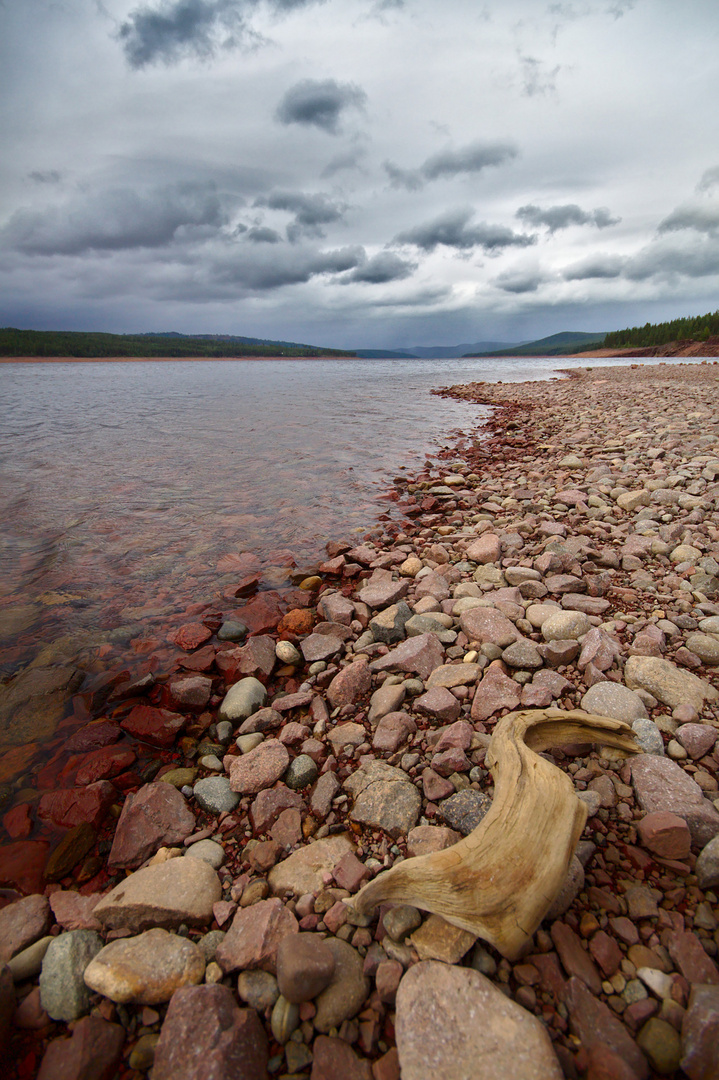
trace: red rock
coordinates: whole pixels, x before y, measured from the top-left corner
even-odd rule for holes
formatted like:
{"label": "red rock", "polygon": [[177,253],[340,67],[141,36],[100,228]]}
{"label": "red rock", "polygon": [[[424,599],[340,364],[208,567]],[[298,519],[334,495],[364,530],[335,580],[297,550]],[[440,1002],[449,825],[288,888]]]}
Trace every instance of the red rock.
{"label": "red rock", "polygon": [[14,1026],[21,1030],[39,1030],[52,1023],[51,1019],[42,1007],[40,996],[40,989],[37,985],[25,996],[15,1012],[13,1020]]}
{"label": "red rock", "polygon": [[273,788],[260,791],[251,804],[249,814],[252,826],[256,833],[265,833],[274,823],[285,809],[296,809],[301,812],[306,810],[306,803],[299,794],[291,790],[284,784],[279,783]]}
{"label": "red rock", "polygon": [[317,606],[318,614],[327,621],[349,626],[355,616],[355,608],[353,603],[339,592],[331,592],[322,594]]}
{"label": "red rock", "polygon": [[474,540],[467,546],[466,553],[467,559],[480,564],[484,565],[498,562],[501,556],[501,546],[499,538],[494,532],[485,532],[483,535]]}
{"label": "red rock", "polygon": [[101,898],[101,893],[83,895],[73,890],[59,890],[50,896],[50,906],[57,922],[64,930],[68,931],[82,929],[101,931],[101,924],[92,915],[94,908]]}
{"label": "red rock", "polygon": [[243,677],[252,676],[264,681],[269,677],[276,663],[275,645],[274,639],[266,635],[259,635],[250,639],[245,645],[217,653],[216,659],[217,667],[223,674],[228,685],[237,682]]}
{"label": "red rock", "polygon": [[32,831],[33,825],[30,805],[26,803],[21,803],[6,813],[3,817],[3,825],[9,836],[13,839],[23,839],[29,836]]}
{"label": "red rock", "polygon": [[186,718],[180,714],[146,705],[139,705],[134,707],[127,717],[122,721],[121,725],[124,730],[139,740],[161,748],[168,748],[172,746],[178,733],[182,730],[186,722]]}
{"label": "red rock", "polygon": [[340,707],[347,704],[353,704],[360,700],[371,688],[371,674],[368,664],[363,660],[353,662],[339,672],[332,680],[327,690],[327,697],[333,708]]}
{"label": "red rock", "polygon": [[119,741],[122,736],[122,731],[119,724],[115,720],[101,719],[88,724],[74,733],[65,741],[63,749],[69,753],[85,753],[108,746]]}
{"label": "red rock", "polygon": [[566,981],[563,977],[557,955],[552,952],[527,956],[526,961],[531,963],[539,972],[541,989],[545,992],[553,995],[557,1002],[564,999]]}
{"label": "red rock", "polygon": [[[521,688],[519,684],[507,676],[505,667],[501,660],[491,662],[476,690],[472,703],[471,716],[475,722],[487,719],[495,713],[504,708],[514,709],[518,706],[521,699]],[[472,611],[486,609],[471,609]]]}
{"label": "red rock", "polygon": [[403,973],[402,965],[397,960],[388,960],[380,963],[375,974],[376,988],[381,1001],[389,1005],[394,1005],[396,993]]}
{"label": "red rock", "polygon": [[110,807],[117,797],[117,791],[109,781],[102,780],[81,788],[69,789],[46,793],[41,797],[38,807],[38,817],[44,821],[48,821],[61,828],[70,828],[84,822],[98,828],[104,820]]}
{"label": "red rock", "polygon": [[443,826],[421,825],[410,830],[407,837],[407,854],[411,857],[432,853],[452,846],[463,838],[461,834],[452,829]]}
{"label": "red rock", "polygon": [[247,627],[250,634],[266,634],[276,629],[282,617],[282,612],[278,596],[272,592],[264,592],[256,597],[246,605],[231,612],[231,617],[239,620]]}
{"label": "red rock", "polygon": [[373,1080],[400,1080],[400,1076],[399,1055],[396,1047],[392,1047],[381,1057],[374,1062],[372,1068],[372,1074]]}
{"label": "red rock", "polygon": [[519,639],[521,635],[512,622],[497,610],[493,608],[477,607],[464,612],[460,617],[460,627],[470,641],[481,643],[493,643],[503,649]]}
{"label": "red rock", "polygon": [[288,693],[274,698],[272,704],[272,708],[282,714],[299,708],[303,708],[311,704],[315,696],[312,691],[301,691],[303,692]]}
{"label": "red rock", "polygon": [[629,919],[623,916],[619,916],[609,920],[610,925],[615,934],[629,946],[639,943],[639,936],[638,931],[634,923]]}
{"label": "red rock", "polygon": [[719,732],[708,724],[688,723],[680,726],[675,733],[675,738],[684,748],[692,759],[696,760],[711,752],[717,740]]}
{"label": "red rock", "polygon": [[112,1080],[120,1060],[126,1032],[119,1024],[110,1023],[97,1016],[86,1016],[76,1022],[70,1039],[59,1038],[50,1043],[45,1053],[36,1080]]}
{"label": "red rock", "polygon": [[430,768],[425,768],[422,773],[422,781],[425,798],[432,802],[437,802],[452,795],[455,791],[454,785],[447,779],[441,777]]}
{"label": "red rock", "polygon": [[283,638],[293,637],[297,638],[307,636],[311,631],[314,624],[314,616],[312,612],[306,609],[292,609],[285,614],[278,624],[277,629],[279,636]]}
{"label": "red rock", "polygon": [[589,1053],[589,1062],[585,1080],[637,1080],[637,1075],[630,1065],[611,1049],[599,1043],[594,1043]]}
{"label": "red rock", "polygon": [[180,627],[170,638],[173,643],[185,651],[190,652],[202,645],[209,640],[212,635],[211,631],[201,623],[188,623]]}
{"label": "red rock", "polygon": [[253,575],[259,573],[260,569],[260,561],[258,556],[248,552],[238,553],[231,552],[221,556],[216,565],[217,572],[221,574],[230,573],[240,573],[244,575]]}
{"label": "red rock", "polygon": [[211,644],[206,646],[189,655],[179,657],[178,663],[180,667],[184,669],[203,673],[209,671],[215,661],[215,648]]}
{"label": "red rock", "polygon": [[558,920],[552,924],[550,933],[564,968],[570,978],[577,975],[589,988],[595,994],[601,993],[602,987],[602,980],[593,961],[582,945],[581,940],[570,927]]}
{"label": "red rock", "polygon": [[235,585],[231,586],[226,590],[224,595],[228,597],[243,598],[253,595],[256,591],[261,578],[262,574],[258,572],[246,576]]}
{"label": "red rock", "polygon": [[416,723],[409,714],[402,712],[390,712],[381,718],[374,733],[372,744],[373,749],[381,753],[394,753],[417,729]]}
{"label": "red rock", "polygon": [[267,1080],[268,1042],[261,1021],[253,1009],[239,1009],[230,988],[220,984],[180,988],[172,996],[157,1044],[152,1072],[152,1080]]}
{"label": "red rock", "polygon": [[352,893],[356,892],[370,876],[370,872],[367,868],[356,856],[353,852],[348,852],[341,859],[334,868],[333,873],[334,880],[338,886]]}
{"label": "red rock", "polygon": [[604,975],[608,980],[619,969],[623,955],[615,941],[600,929],[592,938],[589,945],[589,950],[593,958],[599,965]]}
{"label": "red rock", "polygon": [[693,986],[691,992],[682,1024],[682,1049],[681,1068],[691,1080],[714,1080],[719,1074],[719,1060],[717,1056],[717,1048],[719,1044],[719,990],[714,986]]}
{"label": "red rock", "polygon": [[96,781],[109,779],[128,769],[136,761],[136,756],[132,748],[126,745],[111,745],[92,751],[86,755],[76,773],[75,780],[78,785],[87,785]]}
{"label": "red rock", "polygon": [[675,931],[669,938],[667,946],[669,953],[683,976],[692,984],[719,984],[719,971],[704,949],[699,938],[694,933],[687,931]]}
{"label": "red rock", "polygon": [[278,985],[283,996],[290,1002],[297,1004],[309,1001],[323,991],[331,981],[336,965],[335,956],[323,939],[314,934],[301,933],[286,935],[279,944],[276,963]]}
{"label": "red rock", "polygon": [[0,847],[0,885],[16,887],[25,894],[41,892],[44,884],[43,875],[50,844],[46,841],[24,840]]}
{"label": "red rock", "polygon": [[286,771],[290,760],[288,750],[276,739],[268,739],[248,753],[237,757],[229,758],[229,777],[232,791],[244,794],[252,794],[271,787]]}
{"label": "red rock", "polygon": [[144,785],[134,794],[128,794],[119,819],[108,860],[109,866],[135,868],[139,866],[162,846],[182,843],[195,829],[195,817],[183,795],[169,783],[157,782]]}
{"label": "red rock", "polygon": [[270,832],[271,838],[287,851],[303,840],[301,813],[295,808],[289,808],[280,813]]}
{"label": "red rock", "polygon": [[182,708],[194,711],[202,711],[208,703],[212,692],[212,682],[211,678],[198,674],[174,679],[169,686],[170,700],[173,708]]}
{"label": "red rock", "polygon": [[415,698],[413,704],[414,711],[429,717],[433,717],[442,722],[451,722],[457,719],[461,710],[461,705],[458,699],[446,687],[434,687]]}
{"label": "red rock", "polygon": [[286,746],[295,746],[302,742],[309,734],[309,728],[305,725],[294,722],[290,722],[285,724],[279,733],[278,738],[281,743]]}
{"label": "red rock", "polygon": [[431,769],[441,776],[448,777],[455,773],[467,772],[472,768],[472,763],[467,757],[463,750],[457,747],[451,747],[446,750],[433,756],[431,762]]}
{"label": "red rock", "polygon": [[219,945],[216,955],[217,962],[226,974],[238,969],[262,969],[274,973],[276,966],[277,950],[282,939],[288,934],[299,933],[298,921],[277,897],[257,903],[236,913],[232,925],[225,938]]}
{"label": "red rock", "polygon": [[544,686],[540,684],[528,683],[522,687],[521,701],[520,703],[523,708],[528,708],[532,707],[541,708],[545,708],[549,706],[553,699],[553,695],[548,686]]}
{"label": "red rock", "polygon": [[690,854],[691,846],[691,836],[689,828],[684,819],[668,811],[659,811],[648,814],[637,823],[637,830],[644,846],[657,855],[666,859],[684,859]]}
{"label": "red rock", "polygon": [[350,1045],[342,1039],[320,1035],[315,1038],[313,1046],[314,1057],[311,1075],[311,1080],[372,1080],[372,1070],[369,1062],[357,1056]]}
{"label": "red rock", "polygon": [[719,833],[719,814],[711,802],[705,798],[702,789],[676,762],[664,757],[644,754],[638,756],[631,762],[631,778],[640,807],[647,813],[670,811],[686,821],[696,845],[702,847]]}
{"label": "red rock", "polygon": [[569,1011],[571,1031],[579,1040],[585,1050],[589,1053],[595,1045],[606,1046],[633,1069],[639,1080],[645,1080],[649,1072],[647,1061],[642,1053],[623,1025],[610,1010],[608,1006],[593,996],[581,979],[573,977],[566,983],[565,1002]]}
{"label": "red rock", "polygon": [[445,729],[434,748],[436,753],[440,753],[450,748],[458,748],[466,751],[470,748],[475,729],[466,721],[462,720],[454,723]]}
{"label": "red rock", "polygon": [[444,654],[443,648],[437,636],[431,633],[426,633],[408,639],[391,649],[389,653],[371,662],[369,666],[372,672],[395,671],[418,675],[421,680],[426,680],[434,669],[442,665]]}
{"label": "red rock", "polygon": [[25,898],[16,900],[0,910],[0,968],[17,953],[23,950],[48,932],[51,922],[49,905],[46,896],[32,895]]}
{"label": "red rock", "polygon": [[328,771],[320,776],[312,792],[310,799],[310,807],[314,817],[324,820],[330,812],[332,801],[340,789],[340,784],[334,772]]}

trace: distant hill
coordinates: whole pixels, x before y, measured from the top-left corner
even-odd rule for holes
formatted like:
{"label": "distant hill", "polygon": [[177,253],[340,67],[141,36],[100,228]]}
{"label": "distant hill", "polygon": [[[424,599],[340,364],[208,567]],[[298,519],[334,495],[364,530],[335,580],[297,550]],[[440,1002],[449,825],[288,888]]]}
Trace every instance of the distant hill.
{"label": "distant hill", "polygon": [[658,346],[681,341],[707,341],[711,336],[719,334],[719,309],[713,313],[656,324],[647,323],[642,327],[635,327],[613,332],[606,335],[604,343],[606,348],[626,348]]}
{"label": "distant hill", "polygon": [[355,353],[295,343],[215,335],[192,336],[173,333],[125,335],[85,332],[19,330],[15,328],[2,328],[0,332],[0,357],[61,357],[84,358],[133,357],[146,358],[160,357],[187,358],[230,358],[272,356],[322,357],[356,357]]}
{"label": "distant hill", "polygon": [[571,331],[558,333],[538,340],[499,350],[474,351],[463,355],[470,357],[551,356],[569,354],[576,351],[590,349],[593,345],[599,348],[605,341],[605,333],[591,333]]}
{"label": "distant hill", "polygon": [[513,349],[524,344],[524,342],[513,343],[498,341],[483,341],[472,344],[462,344],[454,346],[418,346],[405,349],[381,350],[356,349],[356,356],[363,358],[420,358],[437,359],[460,358],[467,355],[486,354],[490,351],[500,349]]}

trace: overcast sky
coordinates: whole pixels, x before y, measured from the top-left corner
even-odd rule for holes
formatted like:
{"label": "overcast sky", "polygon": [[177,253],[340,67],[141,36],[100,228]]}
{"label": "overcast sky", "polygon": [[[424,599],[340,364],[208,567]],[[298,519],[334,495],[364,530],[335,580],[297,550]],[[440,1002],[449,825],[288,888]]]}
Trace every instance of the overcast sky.
{"label": "overcast sky", "polygon": [[719,4],[712,0],[574,0],[562,4],[522,0],[86,0],[0,0],[0,324],[18,327],[224,333],[295,340],[349,348],[529,339],[567,329],[606,330],[719,308]]}

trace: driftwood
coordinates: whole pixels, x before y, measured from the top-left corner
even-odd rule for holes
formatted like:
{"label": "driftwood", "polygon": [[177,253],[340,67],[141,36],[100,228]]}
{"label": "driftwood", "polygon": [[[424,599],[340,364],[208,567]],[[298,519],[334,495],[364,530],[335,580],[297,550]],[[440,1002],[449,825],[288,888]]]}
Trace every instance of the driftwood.
{"label": "driftwood", "polygon": [[515,712],[504,717],[495,728],[485,758],[495,781],[495,795],[490,809],[474,831],[451,848],[406,860],[368,883],[347,903],[357,914],[365,915],[382,902],[405,903],[436,914],[492,944],[504,956],[512,961],[521,955],[562,887],[574,851],[585,824],[588,808],[577,798],[571,778],[539,753],[546,749],[574,743],[600,743],[632,754],[638,751],[629,725],[607,717],[551,708]]}

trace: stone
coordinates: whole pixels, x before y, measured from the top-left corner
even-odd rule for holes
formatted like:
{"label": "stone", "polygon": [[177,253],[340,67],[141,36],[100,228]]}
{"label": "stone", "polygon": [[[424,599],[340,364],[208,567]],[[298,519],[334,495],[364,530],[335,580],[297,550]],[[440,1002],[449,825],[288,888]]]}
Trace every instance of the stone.
{"label": "stone", "polygon": [[196,842],[188,847],[185,853],[185,857],[199,859],[205,862],[217,871],[221,867],[224,861],[225,853],[223,846],[215,841],[207,838]]}
{"label": "stone", "polygon": [[342,1039],[320,1035],[315,1038],[313,1045],[313,1062],[310,1080],[372,1080],[375,1075],[369,1061],[359,1058],[350,1045]]}
{"label": "stone", "polygon": [[354,748],[365,742],[367,735],[365,728],[360,724],[352,722],[339,724],[328,732],[327,739],[331,743],[334,754],[339,755],[345,746],[350,746]]}
{"label": "stone", "polygon": [[631,763],[632,782],[639,805],[647,813],[669,811],[684,819],[689,827],[694,843],[702,847],[719,832],[719,814],[712,804],[705,798],[701,788],[679,765],[665,757],[642,755],[633,759]]}
{"label": "stone", "polygon": [[674,708],[680,705],[689,704],[700,713],[705,702],[714,703],[719,696],[719,692],[706,681],[684,669],[680,669],[670,661],[655,657],[632,656],[628,658],[624,671],[624,680],[629,689],[643,689],[667,706]]}
{"label": "stone", "polygon": [[623,958],[623,954],[616,941],[601,929],[590,938],[589,949],[591,955],[601,969],[602,973],[606,979],[610,979],[619,969]]}
{"label": "stone", "polygon": [[267,739],[249,753],[229,759],[229,778],[232,791],[242,794],[253,794],[270,787],[282,777],[289,764],[289,754],[285,746],[277,739]]}
{"label": "stone", "polygon": [[545,918],[550,921],[558,918],[565,913],[583,889],[585,881],[584,867],[578,857],[573,854],[567,873],[560,889],[547,912]]}
{"label": "stone", "polygon": [[138,740],[160,748],[168,748],[172,746],[177,736],[186,723],[186,717],[179,713],[146,705],[137,705],[131,711],[121,722],[122,729]]}
{"label": "stone", "polygon": [[324,820],[330,812],[333,800],[340,790],[340,784],[334,772],[327,771],[320,776],[310,798],[310,810],[315,817]]}
{"label": "stone", "polygon": [[484,565],[490,563],[497,563],[501,557],[501,545],[499,537],[495,533],[489,532],[485,532],[484,534],[471,542],[466,549],[466,558],[474,562]]}
{"label": "stone", "polygon": [[410,940],[421,960],[435,960],[450,964],[457,964],[476,942],[476,936],[449,923],[438,915],[432,913],[426,920],[412,935]]}
{"label": "stone", "polygon": [[372,744],[373,749],[381,753],[394,753],[417,729],[416,723],[409,714],[402,712],[394,712],[386,715],[380,720],[373,737]]}
{"label": "stone", "polygon": [[274,973],[278,948],[281,941],[287,934],[298,934],[298,921],[279,899],[271,898],[237,910],[230,929],[216,951],[216,960],[225,973],[240,969],[250,969],[259,968]]}
{"label": "stone", "polygon": [[38,805],[38,817],[43,821],[48,821],[61,828],[69,829],[81,823],[87,823],[97,828],[103,823],[111,806],[117,795],[116,789],[107,781],[99,781],[82,788],[58,790],[46,793],[41,798]]}
{"label": "stone", "polygon": [[94,931],[78,930],[61,934],[50,943],[43,959],[40,977],[40,987],[42,1007],[53,1020],[75,1021],[90,1010],[90,992],[84,981],[84,973],[91,960],[103,947],[102,939]]}
{"label": "stone", "polygon": [[25,949],[47,933],[51,924],[49,900],[44,896],[32,895],[12,902],[0,910],[0,969],[12,957]]}
{"label": "stone", "polygon": [[363,960],[359,953],[348,944],[337,938],[328,938],[325,942],[326,947],[334,956],[335,968],[331,980],[324,990],[315,999],[316,1014],[313,1021],[316,1030],[324,1034],[328,1033],[332,1028],[339,1028],[343,1021],[353,1018],[364,1003],[369,993],[369,981],[363,973]]}
{"label": "stone", "polygon": [[566,983],[565,1000],[569,1012],[570,1030],[579,1040],[585,1050],[591,1052],[593,1045],[603,1045],[607,1047],[632,1068],[639,1080],[646,1080],[649,1071],[646,1059],[623,1025],[604,1002],[595,997],[580,978],[574,976]]}
{"label": "stone", "polygon": [[210,639],[212,635],[211,631],[201,623],[189,623],[181,626],[175,631],[170,640],[180,648],[188,652],[192,651]]}
{"label": "stone", "polygon": [[275,665],[276,656],[274,639],[268,635],[259,634],[249,639],[246,645],[239,648],[217,654],[216,662],[219,669],[223,672],[227,684],[234,684],[244,677],[253,677],[261,681],[268,678],[272,672]]}
{"label": "stone", "polygon": [[11,974],[14,982],[20,982],[28,978],[32,978],[40,973],[45,955],[51,942],[56,939],[52,936],[48,935],[41,938],[17,954],[7,962],[7,967]]}
{"label": "stone", "polygon": [[460,686],[466,686],[475,683],[481,676],[482,669],[479,664],[469,663],[443,665],[433,670],[426,683],[428,690],[438,687],[450,688]]}
{"label": "stone", "polygon": [[50,895],[50,906],[57,922],[64,930],[86,929],[99,931],[102,925],[94,917],[94,908],[101,897],[100,893],[84,895],[72,890],[58,890]]}
{"label": "stone", "polygon": [[471,642],[496,644],[499,648],[505,648],[520,638],[520,633],[512,622],[495,608],[483,607],[474,607],[460,615],[460,627]]}
{"label": "stone", "polygon": [[233,685],[225,696],[218,712],[219,719],[235,722],[244,721],[264,705],[266,701],[267,691],[261,682],[253,676],[241,679]]}
{"label": "stone", "polygon": [[161,847],[179,844],[195,830],[195,817],[182,794],[168,783],[157,782],[144,785],[136,793],[127,795],[116,829],[108,861],[111,866],[133,868],[144,862]]}
{"label": "stone", "polygon": [[349,626],[355,616],[355,609],[354,604],[340,593],[333,593],[327,592],[322,595],[317,606],[318,614],[329,622],[334,622]]}
{"label": "stone", "polygon": [[635,739],[637,745],[644,754],[651,754],[659,756],[665,755],[664,744],[661,732],[657,725],[651,719],[637,719],[632,724],[632,729]]}
{"label": "stone", "polygon": [[[370,725],[374,727],[380,719],[388,713],[398,711],[405,700],[406,690],[402,684],[393,684],[389,685],[385,683],[374,692],[371,697],[368,718]],[[417,708],[417,699],[415,699],[415,708]]]}
{"label": "stone", "polygon": [[266,832],[274,823],[283,811],[287,809],[296,809],[301,812],[306,809],[306,805],[302,797],[282,783],[278,783],[274,788],[260,791],[250,806],[250,821],[256,833]]}
{"label": "stone", "polygon": [[719,836],[716,836],[704,846],[697,860],[695,870],[699,887],[703,889],[712,889],[719,885]]}
{"label": "stone", "polygon": [[365,761],[342,785],[355,799],[350,815],[351,820],[375,828],[381,828],[395,839],[406,834],[417,822],[421,806],[421,797],[418,790],[403,771],[378,760]]}
{"label": "stone", "polygon": [[331,706],[335,708],[357,703],[371,688],[372,681],[369,667],[366,661],[362,659],[354,662],[341,669],[339,673],[333,678],[327,689],[327,698]]}
{"label": "stone", "polygon": [[369,664],[370,671],[374,673],[385,671],[397,671],[416,675],[423,680],[427,680],[433,670],[442,664],[444,649],[435,634],[427,633],[406,640],[390,650],[388,654],[373,661]]}
{"label": "stone", "polygon": [[134,752],[128,745],[109,745],[89,752],[84,758],[75,776],[75,781],[78,787],[104,779],[109,779],[130,768],[137,758]]}
{"label": "stone", "polygon": [[688,723],[680,726],[675,733],[675,737],[693,760],[698,760],[711,752],[715,746],[719,733],[716,729],[706,724]]}
{"label": "stone", "polygon": [[239,735],[243,736],[249,734],[264,733],[281,727],[283,720],[282,714],[279,711],[269,707],[265,707],[259,709],[244,720],[239,729]]}
{"label": "stone", "polygon": [[627,904],[629,918],[633,921],[645,918],[656,918],[658,914],[657,899],[647,887],[638,885],[627,889],[625,893],[625,900]]}
{"label": "stone", "polygon": [[583,696],[581,702],[581,708],[588,713],[606,716],[631,724],[636,720],[648,718],[647,710],[641,698],[637,693],[618,683],[604,681],[595,684]]}
{"label": "stone", "polygon": [[423,961],[408,970],[399,985],[396,1002],[396,1034],[402,1080],[425,1080],[429,1077],[442,1077],[446,1080],[460,1080],[479,1075],[478,1064],[483,1080],[562,1080],[563,1075],[546,1031],[538,1020],[499,991],[488,978],[473,969],[449,966],[436,961]]}
{"label": "stone", "polygon": [[492,801],[488,795],[469,789],[465,789],[444,800],[439,807],[440,815],[449,827],[465,836],[469,835],[479,824],[491,807]]}
{"label": "stone", "polygon": [[37,1074],[38,1080],[113,1080],[120,1061],[125,1038],[125,1031],[121,1025],[108,1022],[98,1016],[86,1016],[74,1025],[70,1039],[57,1038],[48,1045]]}
{"label": "stone", "polygon": [[92,990],[117,1003],[154,1005],[168,1001],[178,988],[201,983],[205,972],[205,958],[201,949],[191,941],[160,928],[154,928],[138,936],[112,941],[98,952],[85,970],[85,983]]}
{"label": "stone", "polygon": [[325,942],[315,934],[301,933],[286,935],[280,943],[277,953],[276,963],[277,981],[280,992],[289,1002],[298,1004],[313,999],[329,985],[335,970],[335,956]]}
{"label": "stone", "polygon": [[681,1034],[682,1051],[680,1064],[681,1068],[691,1080],[715,1080],[719,1063],[717,1048],[719,1044],[719,987],[711,985],[692,986],[682,1023]]}
{"label": "stone", "polygon": [[649,850],[661,858],[676,860],[686,859],[691,849],[691,835],[686,821],[681,817],[668,811],[658,811],[647,815],[637,822],[637,830],[642,843]]}
{"label": "stone", "polygon": [[199,806],[208,813],[218,815],[223,812],[230,812],[236,808],[240,800],[240,796],[231,789],[229,777],[220,776],[218,777],[206,777],[196,782],[193,788],[193,795]]}
{"label": "stone", "polygon": [[171,999],[155,1051],[152,1080],[238,1080],[266,1080],[269,1055],[267,1037],[255,1010],[239,1008],[229,987],[216,984],[178,989]]}
{"label": "stone", "polygon": [[298,897],[308,893],[316,893],[324,887],[324,874],[332,874],[335,867],[348,852],[354,851],[354,844],[346,833],[339,833],[320,840],[316,840],[294,852],[271,870],[268,875],[268,880],[272,894],[281,895],[287,892],[291,892]]}
{"label": "stone", "polygon": [[461,705],[458,699],[446,687],[436,686],[425,693],[415,698],[413,702],[413,710],[421,715],[436,719],[444,723],[450,723],[459,717],[461,709]]}
{"label": "stone", "polygon": [[409,857],[420,856],[442,850],[455,844],[462,838],[462,834],[453,829],[442,826],[420,825],[411,830],[407,836],[407,852]]}
{"label": "stone", "polygon": [[192,711],[202,711],[209,701],[212,691],[212,679],[200,674],[183,676],[172,680],[169,685],[171,701],[174,707],[188,709]]}
{"label": "stone", "polygon": [[289,788],[293,790],[301,790],[313,784],[317,779],[319,770],[314,760],[307,754],[301,754],[292,760],[284,776],[284,781]]}
{"label": "stone", "polygon": [[589,953],[585,950],[579,937],[567,924],[557,920],[552,924],[550,932],[552,940],[557,950],[564,969],[569,977],[575,976],[581,979],[594,994],[600,994],[602,990],[602,979]]}
{"label": "stone", "polygon": [[681,1055],[681,1042],[679,1034],[671,1024],[666,1021],[656,1017],[651,1017],[643,1026],[637,1037],[637,1043],[646,1056],[652,1068],[662,1076],[670,1076],[674,1075],[679,1066]]}
{"label": "stone", "polygon": [[279,990],[276,977],[270,973],[255,969],[240,972],[237,985],[238,993],[241,1000],[260,1013],[273,1008],[279,996]]}
{"label": "stone", "polygon": [[557,610],[544,619],[541,626],[541,633],[546,642],[554,641],[577,640],[590,631],[591,625],[587,615],[582,612],[567,610]]}
{"label": "stone", "polygon": [[410,582],[406,579],[394,580],[391,571],[378,568],[374,570],[369,578],[358,592],[358,599],[373,609],[385,608],[394,604],[408,593]]}
{"label": "stone", "polygon": [[341,638],[327,634],[313,633],[302,641],[300,647],[304,659],[308,664],[321,660],[329,660],[342,650],[343,642]]}
{"label": "stone", "polygon": [[26,893],[40,893],[44,887],[44,869],[48,855],[49,843],[45,841],[22,840],[11,844],[0,846],[0,885],[13,886]]}
{"label": "stone", "polygon": [[476,722],[482,722],[494,714],[505,708],[512,710],[519,705],[521,698],[521,686],[507,675],[506,670],[501,660],[496,660],[489,665],[474,695],[471,710],[471,717]]}
{"label": "stone", "polygon": [[686,647],[697,656],[705,664],[709,666],[714,666],[719,665],[719,636],[698,632],[687,635],[686,643]]}
{"label": "stone", "polygon": [[369,629],[375,642],[381,642],[388,645],[396,644],[405,638],[405,625],[412,616],[412,611],[406,603],[402,600],[399,604],[395,604],[378,613],[369,623]]}
{"label": "stone", "polygon": [[220,900],[222,891],[218,875],[206,862],[196,859],[177,858],[143,868],[131,874],[101,899],[94,909],[94,915],[103,926],[111,928],[126,928],[137,933],[153,927],[176,928],[185,922],[188,926],[203,925],[212,921],[213,904]]}
{"label": "stone", "polygon": [[543,666],[543,660],[536,646],[531,641],[520,639],[502,651],[502,660],[508,667],[525,670],[533,670]]}
{"label": "stone", "polygon": [[448,599],[450,592],[448,581],[444,576],[437,572],[433,571],[417,579],[414,590],[415,597],[419,599],[429,597],[438,601],[442,601]]}
{"label": "stone", "polygon": [[698,936],[690,931],[676,931],[670,935],[666,948],[682,975],[692,984],[719,984],[719,971],[704,949]]}

